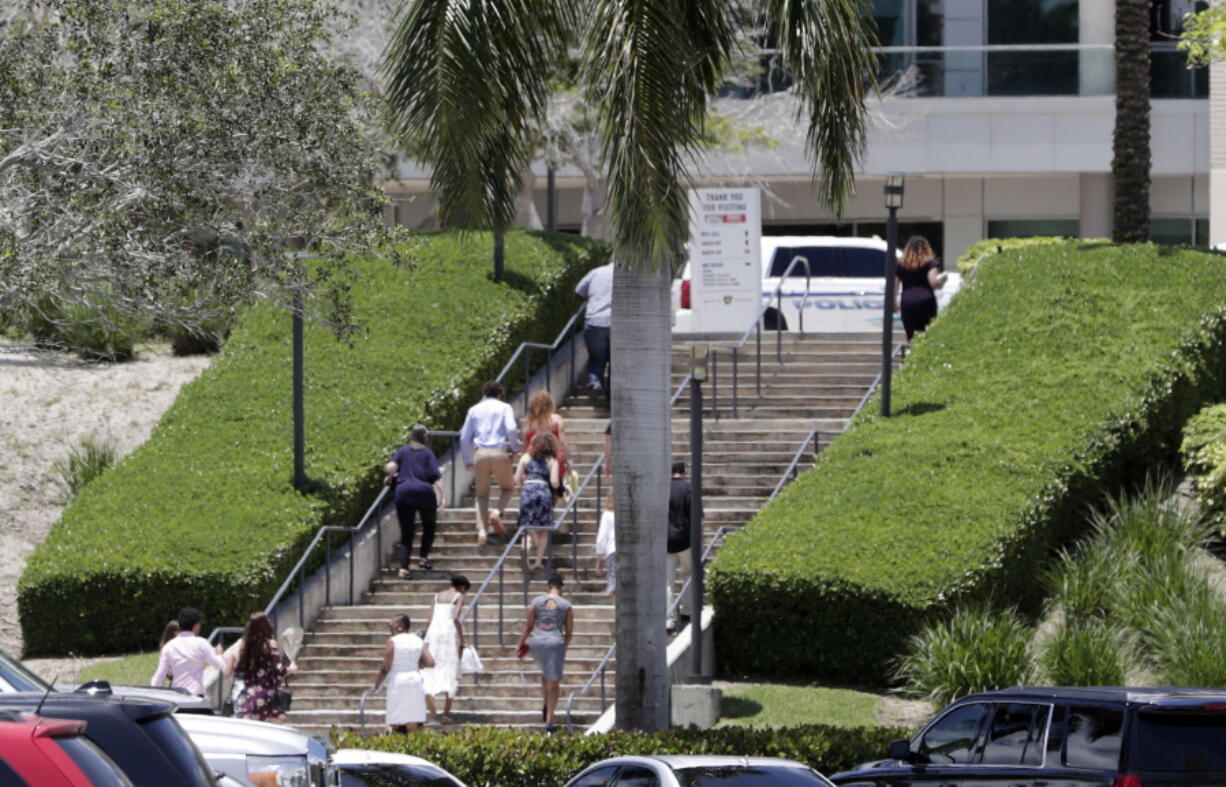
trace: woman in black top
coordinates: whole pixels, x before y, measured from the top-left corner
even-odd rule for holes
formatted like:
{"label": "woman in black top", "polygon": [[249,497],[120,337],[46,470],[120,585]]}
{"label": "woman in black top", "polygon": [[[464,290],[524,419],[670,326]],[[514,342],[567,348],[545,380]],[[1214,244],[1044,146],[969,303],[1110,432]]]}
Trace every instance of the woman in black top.
{"label": "woman in black top", "polygon": [[896,311],[900,312],[908,342],[916,332],[923,331],[937,314],[937,304],[934,290],[942,288],[945,280],[944,274],[940,273],[932,250],[926,239],[921,236],[913,236],[908,240],[898,265],[897,273],[901,288]]}

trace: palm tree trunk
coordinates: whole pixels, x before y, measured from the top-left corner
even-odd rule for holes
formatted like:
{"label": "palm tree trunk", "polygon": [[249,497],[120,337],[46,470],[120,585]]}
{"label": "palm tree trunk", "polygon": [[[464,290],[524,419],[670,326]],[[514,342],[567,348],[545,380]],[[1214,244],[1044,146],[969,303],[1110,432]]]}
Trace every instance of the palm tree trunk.
{"label": "palm tree trunk", "polygon": [[665,729],[670,725],[669,674],[666,662],[666,602],[665,598],[666,532],[671,451],[670,368],[669,271],[629,271],[619,266],[615,269],[612,334],[612,406],[615,417],[612,443],[616,512],[616,548],[619,559],[617,614],[617,727],[645,731]]}
{"label": "palm tree trunk", "polygon": [[1144,242],[1150,240],[1150,211],[1149,198],[1151,155],[1150,142],[1150,73],[1149,0],[1117,0],[1115,16],[1116,112],[1112,169],[1115,189],[1113,239],[1118,242]]}

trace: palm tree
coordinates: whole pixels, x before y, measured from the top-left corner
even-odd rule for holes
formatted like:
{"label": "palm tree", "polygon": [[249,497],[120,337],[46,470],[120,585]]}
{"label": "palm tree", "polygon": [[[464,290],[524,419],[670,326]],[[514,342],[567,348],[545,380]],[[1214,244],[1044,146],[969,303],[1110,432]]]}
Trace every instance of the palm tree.
{"label": "palm tree", "polygon": [[[669,678],[665,661],[665,531],[670,463],[669,362],[669,273],[688,235],[687,171],[701,140],[708,106],[735,45],[736,31],[729,0],[406,0],[384,63],[393,128],[416,141],[433,167],[432,184],[445,224],[483,227],[512,215],[519,174],[534,153],[529,142],[546,109],[552,63],[559,54],[578,51],[582,84],[595,107],[606,169],[613,249],[616,262],[613,328],[613,460],[617,506],[617,549],[621,564],[618,607],[617,714],[619,728],[653,730],[669,726]],[[866,98],[872,82],[871,29],[856,0],[758,0],[754,10],[779,48],[800,99],[822,200],[839,209],[852,189],[854,164],[863,149],[867,120]]]}
{"label": "palm tree", "polygon": [[1144,242],[1150,240],[1150,212],[1149,197],[1151,154],[1150,135],[1150,69],[1149,0],[1117,0],[1115,11],[1116,115],[1113,143],[1114,209],[1113,239],[1118,242]]}

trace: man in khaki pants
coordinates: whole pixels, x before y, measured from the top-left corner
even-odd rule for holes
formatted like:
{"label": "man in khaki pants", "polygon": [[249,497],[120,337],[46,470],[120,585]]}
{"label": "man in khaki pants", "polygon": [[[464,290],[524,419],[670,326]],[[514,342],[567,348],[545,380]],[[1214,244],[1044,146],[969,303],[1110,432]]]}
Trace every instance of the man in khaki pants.
{"label": "man in khaki pants", "polygon": [[[504,387],[497,381],[489,381],[483,387],[483,400],[469,409],[461,434],[461,451],[466,468],[475,473],[478,546],[487,545],[487,531],[491,528],[501,535],[507,535],[502,520],[513,491],[512,454],[520,448],[515,416],[512,407],[501,400]],[[500,489],[497,510],[492,515],[489,506],[492,479],[496,479]]]}

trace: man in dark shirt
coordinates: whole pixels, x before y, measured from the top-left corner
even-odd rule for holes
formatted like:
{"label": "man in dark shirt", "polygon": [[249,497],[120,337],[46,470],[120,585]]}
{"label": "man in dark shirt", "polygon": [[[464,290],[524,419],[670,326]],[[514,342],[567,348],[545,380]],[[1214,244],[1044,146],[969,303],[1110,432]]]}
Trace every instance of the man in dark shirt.
{"label": "man in dark shirt", "polygon": [[[690,483],[685,477],[685,462],[677,461],[672,466],[668,515],[668,550],[666,576],[668,627],[670,631],[676,628],[677,622],[673,609],[674,582],[679,590],[690,573],[691,505],[692,492]],[[682,601],[677,612],[683,618],[689,617],[688,593]]]}

